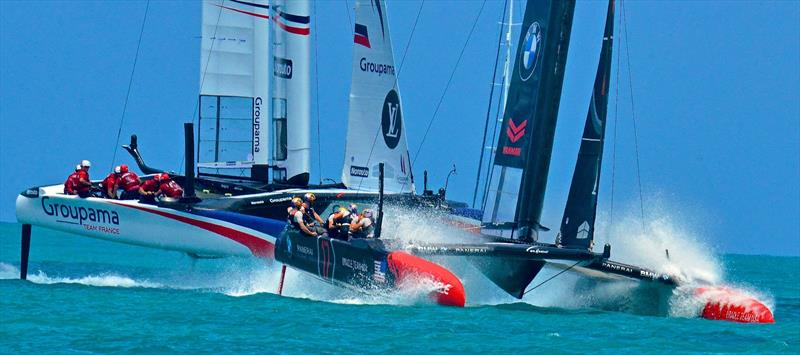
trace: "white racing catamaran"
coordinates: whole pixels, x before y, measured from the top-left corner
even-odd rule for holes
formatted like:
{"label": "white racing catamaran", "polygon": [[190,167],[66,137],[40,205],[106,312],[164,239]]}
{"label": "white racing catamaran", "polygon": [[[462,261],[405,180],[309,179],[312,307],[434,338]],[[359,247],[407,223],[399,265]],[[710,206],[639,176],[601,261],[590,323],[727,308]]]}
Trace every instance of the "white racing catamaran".
{"label": "white racing catamaran", "polygon": [[[686,283],[678,276],[610,260],[612,247],[605,245],[602,253],[593,252],[596,212],[606,121],[614,28],[614,0],[609,2],[599,63],[569,195],[556,243],[539,243],[538,232],[548,230],[540,223],[575,5],[573,0],[527,0],[522,29],[508,79],[507,97],[480,218],[471,219],[450,206],[443,196],[415,195],[386,8],[381,0],[357,0],[356,5],[348,130],[341,184],[310,185],[309,90],[311,18],[308,1],[268,1],[212,0],[203,2],[203,33],[196,168],[193,124],[186,124],[185,175],[175,177],[186,189],[183,199],[163,199],[155,203],[63,195],[62,184],[29,188],[17,197],[17,219],[23,224],[21,277],[26,278],[32,225],[118,242],[184,252],[196,257],[251,256],[272,259],[335,284],[363,290],[404,287],[406,279],[423,276],[439,285],[430,295],[440,305],[465,306],[467,295],[459,277],[426,257],[469,259],[490,281],[514,297],[521,298],[546,265],[592,278],[631,280],[669,291]],[[286,223],[286,208],[291,198],[311,192],[316,194],[315,208],[324,216],[349,203],[376,207],[377,215],[373,238],[341,240],[324,236],[311,237]],[[469,243],[429,243],[436,238],[415,235],[417,243],[410,246],[382,229],[384,203],[438,212],[477,241]],[[775,322],[771,310],[757,299],[725,286],[701,284],[694,286],[695,296],[706,302],[698,316],[710,319],[764,323]],[[144,164],[134,135],[126,147],[146,175],[162,172]],[[271,59],[273,72],[267,73]]]}

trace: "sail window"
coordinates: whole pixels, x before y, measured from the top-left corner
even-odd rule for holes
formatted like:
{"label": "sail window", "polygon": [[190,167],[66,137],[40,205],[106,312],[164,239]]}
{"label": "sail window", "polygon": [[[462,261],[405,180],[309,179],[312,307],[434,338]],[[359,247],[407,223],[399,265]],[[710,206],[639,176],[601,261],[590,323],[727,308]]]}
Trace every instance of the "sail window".
{"label": "sail window", "polygon": [[253,98],[243,97],[208,95],[200,95],[200,103],[198,133],[198,167],[206,172],[213,173],[220,173],[220,169],[226,169],[225,174],[231,174],[230,169],[239,169],[243,171],[251,166],[253,158],[252,149],[253,140],[252,133]]}
{"label": "sail window", "polygon": [[274,134],[273,159],[277,161],[282,161],[287,159],[287,114],[286,110],[287,104],[286,99],[278,98],[273,98],[273,130]]}

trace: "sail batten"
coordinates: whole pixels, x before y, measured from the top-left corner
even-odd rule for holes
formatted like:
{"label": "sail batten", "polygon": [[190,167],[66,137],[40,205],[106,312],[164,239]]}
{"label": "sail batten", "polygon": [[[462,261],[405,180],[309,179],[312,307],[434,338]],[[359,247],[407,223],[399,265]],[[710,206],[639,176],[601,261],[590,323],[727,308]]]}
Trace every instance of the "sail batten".
{"label": "sail batten", "polygon": [[604,142],[608,100],[608,84],[611,72],[613,42],[614,0],[610,0],[608,8],[602,47],[596,76],[585,124],[578,156],[560,229],[560,236],[557,242],[565,248],[586,249],[592,249],[593,243],[601,166]]}

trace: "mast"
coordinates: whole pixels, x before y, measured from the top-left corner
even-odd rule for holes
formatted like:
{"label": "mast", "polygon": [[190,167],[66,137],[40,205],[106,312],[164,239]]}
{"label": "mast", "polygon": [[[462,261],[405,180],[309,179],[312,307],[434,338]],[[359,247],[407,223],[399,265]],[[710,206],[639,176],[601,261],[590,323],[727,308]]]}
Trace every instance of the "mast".
{"label": "mast", "polygon": [[273,82],[272,101],[273,149],[273,159],[275,167],[273,171],[273,181],[298,186],[307,186],[310,178],[310,5],[308,0],[275,0],[272,5],[273,35]]}
{"label": "mast", "polygon": [[593,243],[600,176],[607,114],[608,94],[608,88],[611,69],[613,43],[614,5],[614,0],[610,0],[608,5],[607,16],[598,67],[581,142],[580,148],[560,229],[560,236],[557,243],[566,248],[583,249],[592,249]]}
{"label": "mast", "polygon": [[536,240],[546,184],[564,73],[575,3],[571,0],[563,1],[529,0],[526,8],[508,93],[501,133],[499,137],[494,163],[500,167],[498,176],[492,176],[489,189],[490,195],[483,217],[483,233],[529,241]]}

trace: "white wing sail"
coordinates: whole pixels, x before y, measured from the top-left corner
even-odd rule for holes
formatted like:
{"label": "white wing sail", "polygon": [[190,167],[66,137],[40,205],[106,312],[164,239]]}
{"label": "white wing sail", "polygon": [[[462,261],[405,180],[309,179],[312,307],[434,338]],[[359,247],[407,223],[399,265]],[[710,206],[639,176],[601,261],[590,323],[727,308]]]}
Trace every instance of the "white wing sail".
{"label": "white wing sail", "polygon": [[345,159],[342,176],[343,183],[350,189],[373,191],[378,189],[378,163],[385,163],[385,191],[392,193],[413,192],[414,188],[408,151],[399,90],[385,4],[379,0],[358,0],[356,4],[353,56],[352,79],[349,101],[349,117]]}
{"label": "white wing sail", "polygon": [[269,9],[267,0],[205,0],[203,4],[200,79],[200,118],[198,144],[198,166],[206,169],[241,168],[255,165],[264,167],[259,170],[266,174],[266,167],[269,162],[269,149],[267,129],[268,122],[269,66]]}
{"label": "white wing sail", "polygon": [[273,79],[272,106],[273,137],[275,144],[273,148],[273,161],[277,167],[273,171],[273,181],[295,185],[307,185],[309,180],[310,158],[310,8],[308,0],[276,0],[272,2],[273,30]]}

